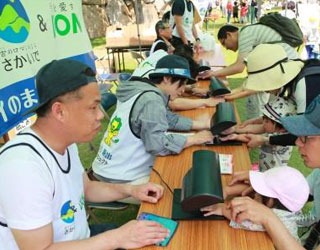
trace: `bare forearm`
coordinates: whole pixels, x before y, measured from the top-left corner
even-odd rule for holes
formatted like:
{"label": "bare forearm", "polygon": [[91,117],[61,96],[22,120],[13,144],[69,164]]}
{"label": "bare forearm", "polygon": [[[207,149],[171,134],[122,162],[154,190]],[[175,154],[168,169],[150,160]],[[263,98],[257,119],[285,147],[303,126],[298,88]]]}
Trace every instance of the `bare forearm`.
{"label": "bare forearm", "polygon": [[226,95],[226,100],[231,100],[243,98],[254,94],[258,92],[247,90],[243,90],[241,91],[233,92],[230,94]]}
{"label": "bare forearm", "polygon": [[242,73],[245,67],[244,63],[240,63],[236,62],[220,70],[214,71],[214,76],[217,77],[223,77],[233,75],[238,73]]}
{"label": "bare forearm", "polygon": [[182,98],[178,98],[173,101],[170,101],[169,104],[170,109],[175,110],[173,111],[182,110],[188,110],[196,108],[204,107],[206,106],[205,101],[204,99],[196,99]]}
{"label": "bare forearm", "polygon": [[185,148],[195,145],[199,145],[200,143],[199,139],[194,136],[188,136],[187,139],[185,146],[184,144],[184,148]]}
{"label": "bare forearm", "polygon": [[268,219],[266,223],[264,223],[264,226],[266,230],[271,238],[277,250],[290,250],[294,249],[297,250],[302,250],[304,249],[292,236],[287,229],[275,214],[268,216]]}
{"label": "bare forearm", "polygon": [[261,134],[265,132],[263,124],[250,124],[248,125],[243,128],[236,128],[236,133],[241,134],[246,133],[257,134]]}
{"label": "bare forearm", "polygon": [[199,37],[198,36],[197,30],[195,25],[193,23],[192,32],[195,39]]}
{"label": "bare forearm", "polygon": [[229,186],[225,186],[224,189],[224,193],[225,197],[223,198],[227,198],[229,196],[241,195],[241,193],[249,187],[251,186],[247,184],[234,184],[236,185]]}
{"label": "bare forearm", "polygon": [[109,250],[116,249],[122,246],[119,244],[121,243],[116,240],[116,230],[111,230],[109,231],[108,231],[93,237],[87,239],[74,241],[68,241],[57,243],[52,244],[51,246],[45,249],[46,250],[100,250]]}
{"label": "bare forearm", "polygon": [[184,44],[188,44],[188,41],[185,35],[182,25],[178,24],[176,24],[177,31],[179,35],[179,36],[182,40]]}
{"label": "bare forearm", "polygon": [[89,181],[89,182],[86,186],[85,193],[85,197],[87,201],[96,202],[107,202],[117,200],[119,200],[127,197],[130,196],[131,191],[131,187],[130,185],[122,184],[114,184],[95,181]]}

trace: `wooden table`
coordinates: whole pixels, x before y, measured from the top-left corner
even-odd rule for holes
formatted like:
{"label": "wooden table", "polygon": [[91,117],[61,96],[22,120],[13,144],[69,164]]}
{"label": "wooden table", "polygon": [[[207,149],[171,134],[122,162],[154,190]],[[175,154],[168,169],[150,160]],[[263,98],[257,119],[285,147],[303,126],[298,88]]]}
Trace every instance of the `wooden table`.
{"label": "wooden table", "polygon": [[[165,249],[180,250],[223,250],[227,249],[236,250],[246,249],[251,250],[261,250],[274,249],[273,245],[268,235],[263,232],[254,232],[231,228],[228,221],[196,220],[192,221],[179,221],[179,225],[175,234],[168,245]],[[212,146],[195,146],[185,149],[178,155],[173,155],[162,157],[157,157],[155,162],[154,167],[160,174],[164,180],[172,189],[177,188],[181,188],[182,183],[182,179],[191,165],[193,152],[197,150],[209,150],[225,154],[232,154],[234,158],[234,171],[247,170],[251,165],[247,147],[244,143],[242,146],[226,146],[222,147]],[[147,212],[171,218],[172,202],[173,198],[172,194],[166,188],[163,198],[156,204],[142,203],[139,212]],[[215,112],[215,108],[205,108],[179,112],[182,115],[194,119],[201,115],[207,115],[211,116]],[[150,181],[155,183],[162,184],[159,177],[153,172],[151,172]],[[231,179],[231,175],[222,175],[222,185],[225,186]],[[163,249],[163,247],[150,246],[142,249]],[[200,83],[200,87],[207,87],[208,81]],[[240,118],[236,112],[237,122]]]}

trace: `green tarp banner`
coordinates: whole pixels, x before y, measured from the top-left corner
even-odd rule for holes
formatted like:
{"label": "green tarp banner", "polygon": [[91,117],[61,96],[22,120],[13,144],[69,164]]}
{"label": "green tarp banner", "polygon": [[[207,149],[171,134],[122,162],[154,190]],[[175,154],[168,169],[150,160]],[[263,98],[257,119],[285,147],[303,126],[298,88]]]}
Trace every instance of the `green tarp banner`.
{"label": "green tarp banner", "polygon": [[55,59],[69,58],[81,61],[94,68],[94,61],[91,55],[91,46],[83,19],[82,10],[82,0],[40,0],[36,1],[26,0],[0,0],[0,136],[25,119],[22,115],[38,103],[38,97],[35,88],[35,83],[34,76],[41,67]]}

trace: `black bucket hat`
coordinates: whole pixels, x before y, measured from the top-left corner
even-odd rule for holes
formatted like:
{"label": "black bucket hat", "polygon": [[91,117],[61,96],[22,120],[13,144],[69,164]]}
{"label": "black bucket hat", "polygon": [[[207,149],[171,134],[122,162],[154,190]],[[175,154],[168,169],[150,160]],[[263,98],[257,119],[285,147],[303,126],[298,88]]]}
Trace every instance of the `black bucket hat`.
{"label": "black bucket hat", "polygon": [[89,77],[86,73],[88,69],[94,72],[89,66],[85,64],[78,61],[67,59],[62,59],[60,60],[54,60],[41,68],[38,72],[36,76],[36,86],[38,94],[39,100],[39,104],[28,111],[24,115],[28,114],[35,111],[53,99],[74,90],[91,82],[95,82],[97,81],[94,75]]}
{"label": "black bucket hat", "polygon": [[176,55],[167,55],[159,60],[157,63],[155,68],[153,72],[149,74],[149,78],[151,79],[166,76],[178,77],[184,79],[188,79],[188,83],[186,84],[192,84],[196,82],[196,80],[195,79],[191,77],[190,71],[190,67],[188,61],[183,57]]}

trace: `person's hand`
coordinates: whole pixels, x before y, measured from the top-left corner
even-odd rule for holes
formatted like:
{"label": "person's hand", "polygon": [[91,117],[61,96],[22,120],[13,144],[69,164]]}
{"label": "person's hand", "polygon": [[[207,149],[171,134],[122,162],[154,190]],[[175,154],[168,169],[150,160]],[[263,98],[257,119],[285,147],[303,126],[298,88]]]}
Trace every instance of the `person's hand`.
{"label": "person's hand", "polygon": [[[249,171],[238,171],[240,172],[235,172],[232,176],[232,178],[230,182],[229,181],[228,186],[233,186],[238,184],[251,184],[250,183],[249,175]],[[250,195],[255,192],[254,191],[253,188],[249,185],[248,187],[244,189],[241,193],[241,196],[246,196]]]}
{"label": "person's hand", "polygon": [[207,70],[205,71],[199,72],[198,76],[196,77],[197,81],[199,79],[207,79],[211,77],[212,76],[214,76],[213,70]]}
{"label": "person's hand", "polygon": [[169,231],[160,224],[156,222],[144,220],[138,221],[134,220],[127,223],[119,228],[114,230],[117,231],[114,236],[116,237],[115,242],[118,242],[120,245],[115,247],[117,248],[133,249],[137,248],[158,243],[162,241],[169,235]]}
{"label": "person's hand", "polygon": [[205,100],[205,102],[207,107],[214,107],[218,104],[222,102],[225,102],[224,98],[219,97],[217,98],[212,97]]}
{"label": "person's hand", "polygon": [[231,93],[229,94],[224,95],[224,99],[227,101],[233,101],[235,99],[235,95]]}
{"label": "person's hand", "polygon": [[248,197],[236,197],[230,202],[231,216],[232,220],[233,220],[240,224],[245,220],[249,220],[254,223],[264,225],[266,225],[268,218],[269,218],[276,215],[267,207],[260,203],[259,203]]}
{"label": "person's hand", "polygon": [[199,132],[198,132],[191,136],[190,135],[192,141],[192,145],[198,145],[208,143],[213,141],[214,137],[211,132],[211,131],[204,130]]}
{"label": "person's hand", "polygon": [[225,204],[223,203],[218,203],[216,204],[204,207],[199,210],[202,212],[206,212],[203,215],[206,217],[212,215],[217,215],[224,216],[224,214]]}
{"label": "person's hand", "polygon": [[245,134],[229,134],[229,135],[222,137],[219,138],[221,142],[222,141],[235,140],[240,141],[245,143],[249,142],[249,141],[246,136]]}
{"label": "person's hand", "polygon": [[231,127],[221,132],[221,135],[229,135],[235,133],[236,129],[236,126],[232,126],[234,127]]}
{"label": "person's hand", "polygon": [[151,183],[146,183],[148,184],[136,185],[131,185],[131,195],[132,197],[141,201],[144,201],[152,203],[157,203],[160,198],[162,197],[163,193],[163,187],[157,184]]}
{"label": "person's hand", "polygon": [[253,134],[247,134],[246,137],[248,139],[247,146],[251,148],[253,148],[260,147],[260,146],[265,144],[268,140],[268,138],[267,137],[263,135]]}
{"label": "person's hand", "polygon": [[240,123],[239,128],[243,128],[250,124],[261,124],[262,122],[262,118],[260,117],[256,118],[254,118],[247,120],[241,124]]}
{"label": "person's hand", "polygon": [[195,87],[191,89],[192,95],[198,96],[200,97],[207,96],[209,90],[208,89],[198,88],[200,87]]}
{"label": "person's hand", "polygon": [[249,171],[237,171],[239,172],[234,172],[232,176],[232,178],[228,185],[229,186],[231,186],[238,183],[248,183],[249,181]]}
{"label": "person's hand", "polygon": [[171,44],[169,45],[168,46],[168,54],[173,54],[173,53],[175,49]]}

